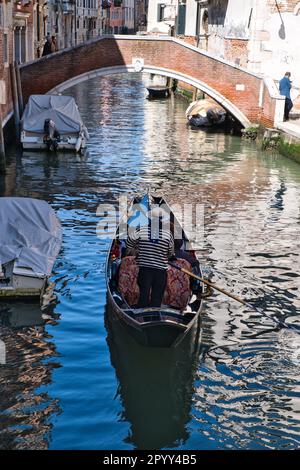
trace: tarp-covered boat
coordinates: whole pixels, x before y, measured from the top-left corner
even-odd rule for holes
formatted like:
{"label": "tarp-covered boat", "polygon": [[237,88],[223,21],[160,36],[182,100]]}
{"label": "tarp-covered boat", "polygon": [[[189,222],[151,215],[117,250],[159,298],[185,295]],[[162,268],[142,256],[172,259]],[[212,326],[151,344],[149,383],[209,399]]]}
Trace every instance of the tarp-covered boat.
{"label": "tarp-covered boat", "polygon": [[45,289],[55,261],[60,250],[62,238],[62,233],[60,223],[54,211],[47,202],[30,198],[8,197],[0,197],[0,298],[40,297]]}
{"label": "tarp-covered boat", "polygon": [[196,127],[209,127],[218,126],[224,123],[226,119],[227,115],[226,110],[219,105],[211,99],[203,99],[192,102],[187,109],[185,113],[189,124]]}
{"label": "tarp-covered boat", "polygon": [[[191,329],[196,322],[202,307],[203,286],[199,283],[192,286],[189,277],[172,266],[168,266],[167,275],[168,279],[163,302],[160,308],[137,308],[139,289],[137,284],[138,266],[134,256],[124,256],[124,250],[117,248],[124,246],[126,237],[123,231],[125,225],[122,221],[110,248],[107,261],[107,279],[108,297],[117,316],[129,327],[129,331],[140,344],[155,347],[170,347],[179,343]],[[160,197],[153,197],[147,194],[143,197],[134,199],[127,224],[126,235],[129,228],[148,223],[148,215],[153,205],[157,207],[168,207],[164,199]],[[197,265],[197,275],[202,275],[201,269],[193,251],[187,249],[188,241],[186,234],[182,231],[183,251],[194,257]],[[192,270],[190,263],[185,259],[177,259],[175,264],[188,270]],[[172,211],[170,210],[171,227],[179,224]]]}
{"label": "tarp-covered boat", "polygon": [[89,137],[88,132],[82,121],[77,105],[73,97],[60,95],[49,95],[32,95],[29,99],[24,111],[21,122],[21,142],[24,148],[29,149],[68,150],[79,151],[86,146],[86,142]]}

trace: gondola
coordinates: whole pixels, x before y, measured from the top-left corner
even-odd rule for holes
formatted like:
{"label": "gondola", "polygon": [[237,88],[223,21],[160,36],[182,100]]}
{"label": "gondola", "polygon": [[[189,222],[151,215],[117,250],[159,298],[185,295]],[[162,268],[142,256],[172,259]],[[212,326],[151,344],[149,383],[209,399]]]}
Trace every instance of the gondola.
{"label": "gondola", "polygon": [[152,86],[147,87],[148,95],[148,99],[154,99],[169,98],[171,94],[172,89],[171,88],[167,86],[154,85]]}
{"label": "gondola", "polygon": [[[179,222],[163,198],[147,194],[143,197],[134,199],[126,221],[122,220],[110,247],[107,258],[106,271],[108,298],[114,312],[128,328],[132,336],[142,345],[152,347],[174,347],[187,335],[197,321],[203,305],[203,287],[200,282],[193,283],[188,276],[170,265],[168,269],[168,280],[162,305],[160,308],[137,308],[138,294],[137,278],[138,266],[134,256],[127,256],[124,247],[128,230],[148,223],[148,213],[154,207],[168,207],[170,216],[171,227],[179,226]],[[181,229],[183,244],[181,248],[194,257],[194,251],[187,250],[188,239],[183,229]],[[176,265],[191,270],[191,265],[187,260],[177,258],[175,261]],[[201,264],[196,263],[197,267],[192,268],[202,277]]]}

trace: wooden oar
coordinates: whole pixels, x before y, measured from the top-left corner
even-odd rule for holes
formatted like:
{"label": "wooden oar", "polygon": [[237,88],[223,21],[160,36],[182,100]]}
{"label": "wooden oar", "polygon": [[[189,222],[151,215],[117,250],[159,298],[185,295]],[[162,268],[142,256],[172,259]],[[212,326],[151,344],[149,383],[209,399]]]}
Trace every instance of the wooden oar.
{"label": "wooden oar", "polygon": [[288,328],[297,332],[300,333],[300,330],[291,325],[288,325],[282,321],[269,315],[262,309],[254,306],[249,303],[243,299],[219,287],[207,280],[179,266],[172,262],[169,262],[169,265],[190,276],[198,280],[204,284],[207,285],[213,289],[218,291],[231,298],[237,301],[251,309],[255,310],[259,313],[264,315],[279,325],[285,328]]}

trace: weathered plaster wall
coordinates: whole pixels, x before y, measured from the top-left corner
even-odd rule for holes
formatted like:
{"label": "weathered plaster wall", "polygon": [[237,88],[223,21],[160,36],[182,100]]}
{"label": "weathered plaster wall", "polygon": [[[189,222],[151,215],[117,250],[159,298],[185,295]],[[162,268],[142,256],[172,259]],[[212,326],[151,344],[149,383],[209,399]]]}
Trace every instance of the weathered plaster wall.
{"label": "weathered plaster wall", "polygon": [[[254,72],[280,79],[286,71],[291,70],[294,88],[291,97],[296,98],[300,84],[300,42],[299,38],[300,30],[300,1],[294,0],[209,0],[201,4],[201,19],[205,9],[208,13],[208,36],[203,35],[203,26],[200,22],[200,31],[199,46],[222,59],[228,60],[236,64],[249,69]],[[187,0],[186,7],[186,26],[185,35],[189,42],[196,33],[197,1]]]}
{"label": "weathered plaster wall", "polygon": [[185,31],[185,35],[188,36],[195,36],[196,34],[196,26],[197,6],[197,2],[194,0],[186,0],[186,14]]}
{"label": "weathered plaster wall", "polygon": [[[247,61],[247,46],[245,45],[250,36],[250,28],[253,12],[253,0],[210,0],[201,8],[201,19],[205,9],[208,13],[208,36],[207,41],[200,39],[200,46],[217,55],[221,58],[229,60],[246,67]],[[192,34],[192,23],[196,24],[196,7],[192,8],[189,0],[187,2],[186,35]],[[200,30],[203,34],[203,25],[200,24]],[[194,35],[196,30],[194,26]]]}
{"label": "weathered plaster wall", "polygon": [[261,40],[261,52],[260,56],[261,62],[261,72],[279,80],[287,70],[291,71],[293,77],[294,85],[300,86],[300,69],[299,65],[300,61],[300,42],[299,38],[300,30],[300,2],[292,1],[284,1],[278,2],[278,9],[274,6],[274,2],[270,2],[270,0],[263,0],[260,7],[262,10],[264,5],[264,13],[263,29],[260,34]]}
{"label": "weathered plaster wall", "polygon": [[[175,0],[170,0],[167,2],[163,2],[163,0],[150,0],[148,6],[148,18],[147,31],[151,33],[157,33],[168,34],[170,31],[170,26],[173,26],[175,18],[177,1]],[[158,5],[165,3],[166,6],[164,10],[164,21],[158,21]]]}

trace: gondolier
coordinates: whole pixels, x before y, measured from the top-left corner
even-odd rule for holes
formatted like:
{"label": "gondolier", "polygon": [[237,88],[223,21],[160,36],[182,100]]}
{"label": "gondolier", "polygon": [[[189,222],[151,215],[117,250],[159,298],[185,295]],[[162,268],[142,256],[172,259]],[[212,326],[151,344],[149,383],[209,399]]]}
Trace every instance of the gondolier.
{"label": "gondolier", "polygon": [[140,294],[137,308],[154,307],[160,307],[161,305],[167,281],[168,258],[174,255],[174,241],[172,233],[164,227],[163,220],[167,215],[157,208],[151,211],[151,216],[149,219],[148,224],[139,228],[135,229],[133,233],[128,236],[126,243],[127,253],[129,253],[133,250],[137,250],[139,270],[137,282],[140,290]]}

